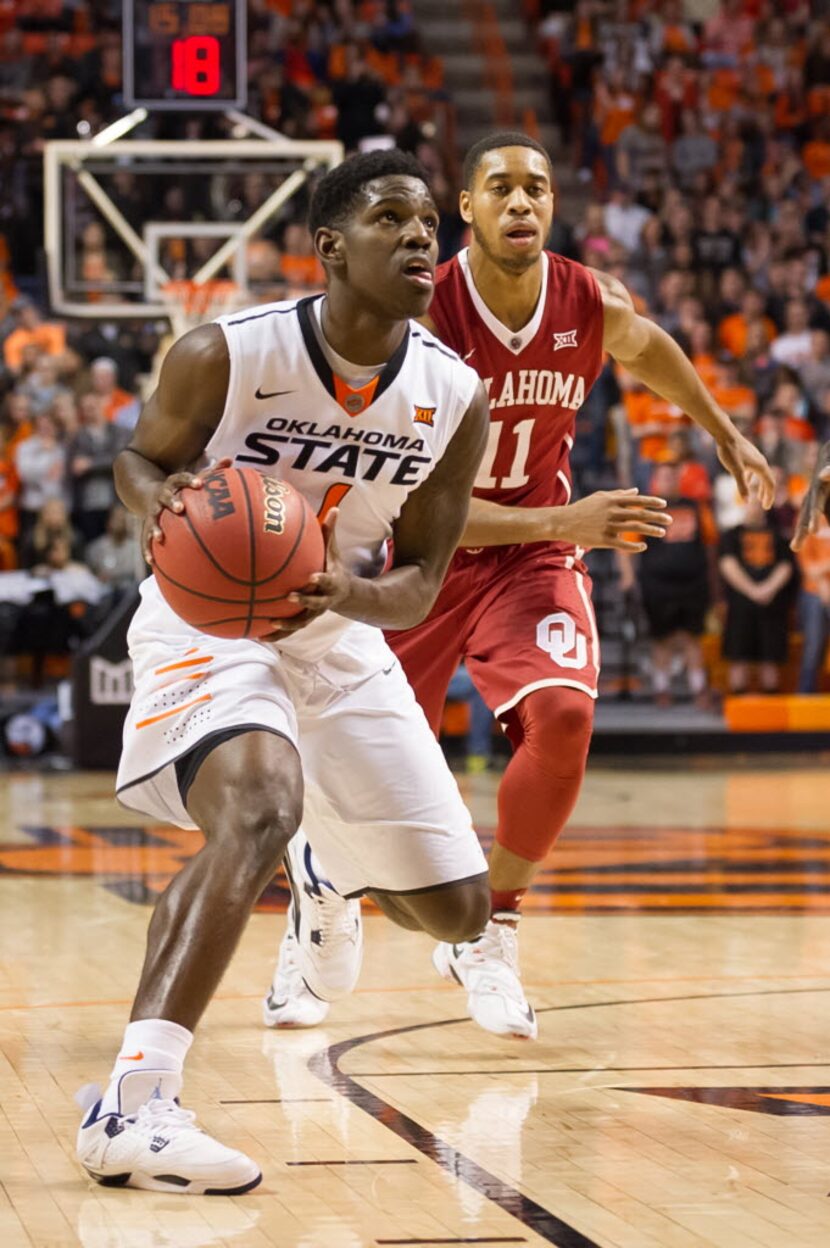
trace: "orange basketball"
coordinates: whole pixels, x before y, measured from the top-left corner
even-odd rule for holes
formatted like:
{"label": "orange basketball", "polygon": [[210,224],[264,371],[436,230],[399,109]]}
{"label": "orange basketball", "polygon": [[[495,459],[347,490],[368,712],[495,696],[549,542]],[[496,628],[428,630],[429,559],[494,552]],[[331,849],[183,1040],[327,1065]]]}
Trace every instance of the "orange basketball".
{"label": "orange basketball", "polygon": [[202,489],[185,489],[179,494],[185,509],[179,514],[164,509],[159,523],[165,539],[152,545],[153,569],[164,599],[184,621],[203,632],[226,638],[257,638],[271,631],[271,620],[296,614],[301,608],[287,601],[288,594],[304,587],[313,573],[323,570],[325,560],[324,541],[318,521],[304,497],[289,484],[249,468],[238,469],[231,467],[204,473]]}

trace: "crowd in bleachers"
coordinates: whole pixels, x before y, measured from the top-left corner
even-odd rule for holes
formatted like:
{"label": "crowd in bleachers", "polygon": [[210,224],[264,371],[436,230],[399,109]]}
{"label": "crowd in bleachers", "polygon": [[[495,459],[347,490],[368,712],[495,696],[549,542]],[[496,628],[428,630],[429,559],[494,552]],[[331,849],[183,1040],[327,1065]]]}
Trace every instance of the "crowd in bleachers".
{"label": "crowd in bleachers", "polygon": [[[574,465],[583,491],[616,479],[653,490],[656,473],[683,519],[661,551],[622,569],[623,584],[637,583],[653,637],[654,691],[668,697],[668,673],[682,660],[692,693],[706,696],[700,638],[718,602],[731,687],[745,688],[754,662],[763,688],[777,686],[797,595],[804,638],[801,687],[816,687],[830,624],[830,530],[811,538],[797,568],[783,555],[830,411],[830,18],[810,15],[802,0],[725,0],[720,7],[697,0],[581,0],[576,6],[539,1],[538,39],[550,68],[551,102],[584,202],[575,228],[555,230],[553,245],[623,279],[640,307],[677,338],[724,409],[766,451],[779,487],[771,518],[746,513],[710,442],[685,416],[609,364],[580,414]],[[109,466],[137,417],[140,377],[151,372],[161,326],[137,321],[54,323],[46,310],[42,277],[42,145],[49,137],[89,137],[122,113],[120,6],[108,0],[0,0],[0,570],[94,561],[94,543],[105,543],[106,557],[95,570],[103,582],[135,560],[135,538],[114,500]],[[394,0],[254,0],[249,5],[249,114],[294,137],[338,137],[350,148],[378,134],[417,152],[433,173],[444,214],[443,255],[452,254],[462,239],[454,201],[455,155],[436,139],[435,107],[443,98],[441,64],[423,51],[408,3]],[[319,282],[299,200],[248,247],[252,286],[274,297]],[[92,214],[78,223],[76,269],[91,302],[130,275],[131,259]],[[205,210],[191,200],[185,183],[165,188],[153,214],[164,219],[248,215],[269,189],[254,172]],[[220,115],[153,114],[140,133],[157,137],[224,137],[231,124]],[[140,224],[158,188],[123,169],[108,189],[127,221]],[[695,569],[694,611],[684,618],[677,587]],[[176,239],[167,242],[167,268],[176,275]]]}
{"label": "crowd in bleachers", "polygon": [[[441,134],[442,72],[441,61],[423,53],[407,0],[248,0],[248,115],[294,139],[340,139],[350,151],[371,135],[416,151],[435,174],[439,196],[449,205],[453,190],[449,177],[456,161],[450,145],[430,140]],[[60,138],[89,139],[126,112],[122,86],[121,5],[109,0],[75,0],[67,5],[50,0],[6,0],[0,3],[0,182],[3,188],[0,210],[0,275],[12,254],[15,282],[40,276],[43,205],[43,141]],[[124,168],[103,185],[128,223],[139,230],[143,220],[222,220],[249,215],[276,185],[255,173],[232,180],[182,177],[182,169],[172,169],[173,179],[141,177]],[[76,210],[74,272],[79,289],[92,302],[139,277],[133,255],[80,196]],[[197,113],[154,112],[132,137],[189,140],[231,138],[236,123],[221,111]],[[285,235],[302,217],[305,203],[300,197],[263,232],[282,249]],[[186,244],[170,239],[164,254],[172,277],[179,277]]]}
{"label": "crowd in bleachers", "polygon": [[[134,523],[116,503],[111,465],[137,419],[142,378],[150,375],[165,325],[139,320],[58,322],[48,315],[43,269],[43,144],[51,138],[90,138],[125,112],[122,83],[121,5],[109,0],[0,0],[0,574],[0,654],[17,649],[61,650],[93,626],[101,598],[144,574]],[[443,99],[441,62],[423,53],[407,0],[249,0],[248,8],[248,115],[294,138],[338,138],[351,150],[372,135],[417,151],[436,177],[437,189],[449,206],[454,189],[448,177],[455,161],[437,143],[436,109]],[[148,218],[189,221],[250,216],[276,184],[254,170],[233,185],[213,178],[205,205],[205,180],[145,178],[120,168],[105,186],[124,218],[136,229]],[[275,298],[321,282],[303,221],[305,200],[291,202],[248,248],[249,276],[256,296]],[[82,196],[76,221],[74,267],[83,300],[136,299],[142,289],[133,256]],[[233,123],[221,113],[154,113],[135,134],[136,138],[230,138]],[[163,259],[174,279],[184,276],[188,247],[198,250],[201,241],[166,241]],[[60,592],[48,592],[47,627],[32,629],[43,586],[59,586]]]}
{"label": "crowd in bleachers", "polygon": [[[724,643],[733,689],[745,688],[750,660],[761,663],[764,688],[777,685],[776,667],[786,656],[786,611],[794,598],[792,568],[770,602],[756,588],[749,548],[762,563],[786,548],[820,441],[830,436],[830,16],[799,0],[725,0],[719,5],[667,0],[581,0],[575,5],[541,4],[539,37],[550,67],[551,99],[587,206],[568,244],[577,257],[624,280],[637,305],[677,339],[724,410],[767,454],[779,481],[776,505],[766,521],[740,505],[730,478],[720,468],[713,443],[678,410],[646,390],[622,370],[607,368],[600,395],[582,411],[587,433],[598,425],[601,436],[583,442],[582,482],[596,483],[612,461],[622,479],[652,490],[656,476],[700,519],[676,527],[664,548],[641,559],[637,573],[653,634],[655,690],[662,697],[667,689],[666,629],[681,649],[705,628],[705,609],[675,621],[662,619],[661,607],[681,602],[678,586],[694,563],[697,606],[726,601]],[[805,636],[801,688],[815,689],[827,634],[830,597],[830,530],[810,539],[802,557],[801,626]],[[776,640],[760,642],[746,612],[742,631],[733,627],[738,598],[768,620]],[[698,661],[688,662],[692,691],[703,688]],[[616,407],[626,416],[612,430],[606,415]],[[766,531],[762,542],[741,535]]]}

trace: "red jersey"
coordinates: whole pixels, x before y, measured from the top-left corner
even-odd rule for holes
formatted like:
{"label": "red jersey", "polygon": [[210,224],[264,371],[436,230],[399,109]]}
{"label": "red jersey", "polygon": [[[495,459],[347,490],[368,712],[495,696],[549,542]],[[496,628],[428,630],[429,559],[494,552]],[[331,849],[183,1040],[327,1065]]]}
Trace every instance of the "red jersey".
{"label": "red jersey", "polygon": [[566,505],[571,495],[569,452],[573,444],[576,415],[602,368],[603,308],[599,285],[585,266],[549,252],[543,252],[543,277],[539,303],[529,324],[514,332],[497,320],[475,288],[466,249],[437,269],[435,296],[428,312],[440,337],[480,374],[488,394],[491,413],[490,437],[475,484],[474,495],[499,503],[523,506]]}
{"label": "red jersey", "polygon": [[[488,393],[491,412],[490,438],[475,485],[475,496],[514,506],[566,505],[571,493],[569,453],[574,437],[576,414],[600,372],[602,362],[603,308],[599,286],[587,268],[547,252],[543,256],[543,281],[537,308],[528,325],[515,333],[502,324],[485,305],[472,282],[466,250],[437,270],[436,292],[429,313],[440,337],[480,374]],[[490,709],[501,719],[529,693],[547,686],[570,686],[596,698],[600,663],[599,638],[590,599],[590,583],[578,549],[565,541],[457,550],[428,619],[410,630],[386,634],[434,730],[438,731],[448,683],[462,658]]]}

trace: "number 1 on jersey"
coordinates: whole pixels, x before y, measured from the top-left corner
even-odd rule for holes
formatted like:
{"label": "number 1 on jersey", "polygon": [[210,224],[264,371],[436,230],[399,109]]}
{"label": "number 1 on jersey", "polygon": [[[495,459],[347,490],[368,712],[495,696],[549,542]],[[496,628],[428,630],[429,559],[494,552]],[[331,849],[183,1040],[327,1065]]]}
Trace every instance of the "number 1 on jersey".
{"label": "number 1 on jersey", "polygon": [[322,525],[331,510],[339,506],[342,501],[351,490],[352,486],[345,484],[334,484],[328,488],[318,511],[317,516],[318,522]]}
{"label": "number 1 on jersey", "polygon": [[527,483],[529,479],[526,469],[535,417],[517,423],[512,431],[516,439],[516,446],[513,462],[508,476],[498,479],[493,474],[503,428],[503,422],[491,422],[489,430],[487,446],[475,483],[475,488],[488,489],[496,488],[505,489],[517,488]]}

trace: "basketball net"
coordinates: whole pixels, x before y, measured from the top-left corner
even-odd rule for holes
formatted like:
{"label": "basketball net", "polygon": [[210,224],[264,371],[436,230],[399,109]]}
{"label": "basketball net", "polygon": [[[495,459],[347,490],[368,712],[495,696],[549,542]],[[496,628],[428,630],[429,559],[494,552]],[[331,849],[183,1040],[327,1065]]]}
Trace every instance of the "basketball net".
{"label": "basketball net", "polygon": [[240,306],[243,294],[237,283],[226,279],[214,279],[199,283],[189,279],[168,281],[160,289],[161,297],[168,309],[174,341],[188,331]]}
{"label": "basketball net", "polygon": [[226,279],[217,279],[199,283],[189,279],[168,281],[160,289],[160,295],[168,310],[171,332],[162,338],[153,360],[153,367],[141,389],[145,398],[156,388],[163,359],[174,342],[190,330],[244,304],[247,294],[237,283]]}

